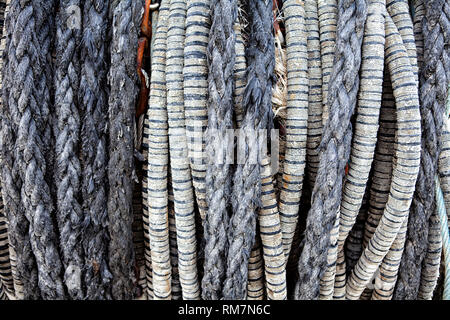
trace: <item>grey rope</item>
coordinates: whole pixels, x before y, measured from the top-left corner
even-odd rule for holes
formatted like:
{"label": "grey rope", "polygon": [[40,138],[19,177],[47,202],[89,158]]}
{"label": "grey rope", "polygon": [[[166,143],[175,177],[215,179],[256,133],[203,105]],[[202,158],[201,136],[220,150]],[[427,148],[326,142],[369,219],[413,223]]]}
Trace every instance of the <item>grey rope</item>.
{"label": "grey rope", "polygon": [[[57,246],[57,236],[52,218],[53,204],[50,189],[50,181],[46,180],[50,171],[48,167],[51,156],[50,152],[52,103],[51,99],[52,75],[51,46],[55,1],[23,1],[11,3],[11,12],[7,27],[8,33],[8,65],[5,80],[8,84],[6,96],[8,100],[13,128],[16,129],[15,145],[11,150],[15,159],[14,168],[11,174],[15,182],[11,196],[15,198],[8,218],[10,222],[12,238],[19,234],[20,242],[13,240],[12,244],[18,255],[17,269],[20,279],[25,282],[25,298],[61,299],[65,297],[61,275],[62,267]],[[37,266],[39,282],[33,264],[33,253]],[[35,284],[39,285],[40,296]],[[16,206],[20,200],[22,205]],[[22,212],[14,211],[20,208]]]}
{"label": "grey rope", "polygon": [[319,295],[319,287],[320,281],[327,267],[327,256],[330,245],[330,233],[334,226],[339,212],[345,166],[349,158],[352,134],[352,127],[350,120],[355,108],[359,83],[359,78],[358,74],[361,62],[361,47],[365,22],[367,14],[367,0],[340,0],[338,6],[338,17],[337,34],[334,64],[329,87],[328,101],[330,114],[329,118],[324,127],[320,149],[320,160],[318,172],[312,196],[312,204],[307,219],[307,225],[305,235],[305,244],[298,264],[299,278],[296,287],[295,299],[317,299]]}
{"label": "grey rope", "polygon": [[236,57],[235,49],[236,37],[234,26],[237,16],[237,0],[212,0],[210,4],[211,14],[211,26],[207,54],[209,68],[208,81],[208,125],[206,135],[206,154],[208,158],[208,164],[206,174],[206,188],[208,209],[204,223],[205,254],[204,271],[202,282],[202,293],[203,299],[218,300],[222,295],[221,291],[225,275],[226,265],[227,229],[229,221],[229,196],[231,192],[232,173],[230,162],[227,158],[230,149],[233,145],[234,136],[230,136],[228,130],[233,128],[234,68]]}
{"label": "grey rope", "polygon": [[82,193],[83,201],[82,206],[84,218],[83,225],[83,236],[82,243],[84,251],[86,264],[86,271],[83,281],[86,286],[86,299],[101,299],[110,298],[110,286],[112,276],[107,265],[108,253],[108,218],[106,192],[107,192],[106,159],[106,149],[107,99],[106,78],[107,74],[106,53],[107,20],[110,1],[86,0],[84,4],[82,21],[83,29],[80,58],[82,65],[79,92],[78,96],[82,118],[81,138],[82,144],[81,160],[82,168]]}
{"label": "grey rope", "polygon": [[134,165],[134,139],[135,117],[134,107],[136,103],[139,90],[137,73],[135,67],[137,56],[138,38],[143,6],[143,2],[139,0],[122,0],[113,7],[111,54],[111,65],[108,78],[111,89],[109,97],[109,153],[108,176],[109,183],[108,204],[109,232],[110,236],[109,249],[109,267],[113,276],[112,285],[112,298],[117,299],[131,299],[134,295],[135,283],[134,264],[133,233],[132,229],[133,219],[132,205],[133,201],[133,179],[136,175]]}
{"label": "grey rope", "polygon": [[420,90],[422,129],[422,141],[421,164],[415,192],[411,207],[408,224],[408,229],[404,252],[399,270],[397,286],[394,295],[394,299],[417,299],[420,284],[421,272],[427,251],[430,219],[435,209],[435,178],[440,150],[439,140],[442,134],[443,119],[449,75],[450,65],[449,53],[446,47],[450,41],[448,30],[450,10],[450,4],[446,0],[425,1],[425,16],[422,21],[422,28],[424,43],[424,57],[420,79]]}
{"label": "grey rope", "polygon": [[231,218],[228,232],[229,244],[226,278],[223,290],[224,299],[244,299],[246,295],[249,257],[255,240],[257,211],[261,206],[261,176],[260,172],[262,159],[258,145],[262,137],[258,130],[265,129],[271,129],[273,124],[273,115],[271,107],[272,87],[276,80],[274,73],[275,56],[273,32],[272,11],[272,2],[267,0],[249,0],[248,7],[250,29],[247,52],[247,85],[245,89],[243,101],[244,111],[244,117],[242,122],[238,144],[238,161],[242,160],[242,164],[238,164],[234,176],[234,184],[232,192],[232,202],[233,214]]}
{"label": "grey rope", "polygon": [[81,280],[84,263],[83,251],[79,243],[81,236],[81,223],[83,219],[83,214],[80,203],[80,162],[78,157],[79,147],[80,125],[79,106],[77,97],[79,82],[80,63],[79,58],[79,48],[81,37],[81,27],[79,23],[76,10],[80,7],[80,0],[60,0],[59,11],[56,20],[57,29],[56,34],[55,85],[55,112],[56,116],[55,129],[55,137],[56,141],[55,152],[56,157],[54,178],[56,187],[56,214],[60,236],[60,244],[64,269],[64,282],[67,287],[69,297],[73,299],[83,299],[84,295]]}

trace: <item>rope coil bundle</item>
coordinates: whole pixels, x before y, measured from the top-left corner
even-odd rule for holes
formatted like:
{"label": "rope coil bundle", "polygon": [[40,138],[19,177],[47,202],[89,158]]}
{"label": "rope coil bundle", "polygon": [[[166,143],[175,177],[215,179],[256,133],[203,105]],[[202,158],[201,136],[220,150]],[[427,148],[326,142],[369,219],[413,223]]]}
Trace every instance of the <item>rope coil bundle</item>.
{"label": "rope coil bundle", "polygon": [[444,0],[160,0],[81,1],[77,0],[0,0],[0,23],[6,14],[1,44],[0,167],[0,299],[68,299],[243,300],[326,299],[373,300],[450,298],[449,234],[450,204],[448,115],[450,60],[448,55],[450,4]]}

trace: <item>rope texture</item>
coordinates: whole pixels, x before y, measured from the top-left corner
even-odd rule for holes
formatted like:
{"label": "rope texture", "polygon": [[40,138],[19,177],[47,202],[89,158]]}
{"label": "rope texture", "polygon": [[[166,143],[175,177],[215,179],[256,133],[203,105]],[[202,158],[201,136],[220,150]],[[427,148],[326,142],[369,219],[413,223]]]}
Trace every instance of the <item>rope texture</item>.
{"label": "rope texture", "polygon": [[208,81],[208,128],[206,134],[206,150],[208,161],[206,176],[206,188],[208,209],[204,224],[205,253],[204,276],[202,282],[203,298],[215,300],[220,298],[225,274],[227,249],[227,231],[229,220],[228,208],[230,203],[232,173],[229,159],[228,159],[230,147],[235,137],[230,135],[228,130],[233,128],[233,111],[234,69],[236,58],[235,48],[236,44],[236,35],[234,29],[234,24],[237,17],[237,2],[233,0],[212,0],[210,4],[211,14],[211,26],[207,54],[209,68]]}
{"label": "rope texture", "polygon": [[231,218],[228,233],[229,240],[226,278],[223,290],[223,297],[229,300],[244,299],[246,295],[248,270],[248,261],[254,242],[256,230],[256,214],[261,205],[261,177],[260,173],[261,161],[259,146],[260,136],[258,130],[265,129],[270,129],[273,122],[273,117],[271,101],[273,84],[275,83],[274,68],[275,59],[272,17],[272,3],[267,0],[249,0],[248,7],[250,30],[247,51],[247,85],[245,89],[243,101],[244,113],[238,144],[238,163],[233,179],[232,202],[233,214]]}
{"label": "rope texture", "polygon": [[419,291],[421,272],[427,251],[430,217],[435,210],[435,178],[440,148],[438,141],[442,134],[443,118],[447,88],[448,74],[450,67],[449,54],[444,45],[450,41],[447,28],[450,22],[450,5],[446,0],[440,1],[429,1],[425,3],[425,16],[422,22],[422,31],[425,44],[423,65],[420,77],[420,89],[422,129],[422,141],[421,164],[414,198],[411,206],[405,250],[399,270],[399,277],[394,297],[396,299],[417,299]]}
{"label": "rope texture", "polygon": [[345,166],[349,158],[352,133],[351,116],[355,108],[359,83],[359,78],[358,74],[361,62],[361,47],[365,22],[367,14],[367,4],[365,0],[343,0],[338,3],[338,18],[336,44],[334,65],[329,85],[328,101],[329,109],[329,118],[324,127],[320,148],[318,172],[312,195],[312,201],[311,208],[308,214],[305,235],[305,244],[298,263],[299,279],[296,286],[295,299],[318,299],[320,281],[327,267],[327,259],[328,251],[338,244],[330,242],[330,234],[339,216],[339,210]]}

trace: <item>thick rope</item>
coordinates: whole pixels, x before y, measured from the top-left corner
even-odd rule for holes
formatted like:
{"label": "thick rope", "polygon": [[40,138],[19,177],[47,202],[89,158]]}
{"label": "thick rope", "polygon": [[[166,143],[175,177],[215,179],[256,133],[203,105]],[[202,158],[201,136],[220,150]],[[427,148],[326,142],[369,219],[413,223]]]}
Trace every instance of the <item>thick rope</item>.
{"label": "thick rope", "polygon": [[[14,297],[15,293],[13,274],[13,269],[10,252],[10,244],[9,246],[7,219],[1,193],[1,182],[0,185],[0,280],[6,293],[5,297],[8,296]],[[4,25],[5,18],[9,11],[10,0],[2,0],[0,3],[0,30],[1,34],[0,51],[0,71],[3,67],[3,53],[5,48],[6,32],[7,32]],[[1,73],[0,76],[0,92],[2,92],[2,86]],[[3,103],[1,98],[0,101],[0,109],[3,109]]]}
{"label": "thick rope", "polygon": [[210,19],[210,0],[187,0],[186,25],[186,34],[184,50],[184,67],[183,71],[184,81],[184,97],[187,140],[193,187],[194,186],[196,201],[203,221],[207,211],[205,179],[207,165],[204,152],[205,148],[205,135],[203,134],[208,122],[208,84],[207,80],[208,76],[207,47],[211,24]]}
{"label": "thick rope", "polygon": [[417,179],[420,159],[420,119],[417,87],[414,78],[410,61],[397,28],[388,14],[385,21],[386,42],[386,60],[391,77],[397,112],[397,116],[395,150],[393,170],[390,192],[383,214],[373,235],[368,242],[367,246],[349,278],[346,288],[346,299],[358,299],[367,285],[374,276],[379,266],[397,237],[405,219],[407,219],[414,190],[414,185]]}
{"label": "thick rope", "polygon": [[81,237],[83,214],[80,202],[81,182],[80,172],[81,168],[79,159],[80,121],[78,95],[80,67],[79,50],[81,40],[80,1],[76,0],[61,0],[56,21],[57,30],[56,37],[55,86],[55,111],[56,115],[55,130],[56,139],[55,152],[56,159],[54,179],[57,191],[56,206],[56,213],[60,237],[60,245],[62,252],[62,260],[64,268],[64,281],[68,291],[68,295],[73,299],[83,299],[85,294],[82,283],[82,275],[84,264],[84,254],[83,249],[79,244]]}
{"label": "thick rope", "polygon": [[210,4],[211,14],[211,26],[207,53],[209,69],[208,80],[208,126],[206,134],[206,151],[208,159],[208,165],[206,175],[206,187],[208,210],[204,224],[205,254],[204,276],[202,282],[203,298],[215,300],[220,298],[225,275],[228,239],[227,231],[229,220],[228,210],[230,201],[232,174],[229,156],[229,150],[233,147],[234,136],[229,134],[229,130],[233,128],[233,108],[234,72],[236,57],[236,34],[234,30],[234,26],[237,16],[237,2],[233,0],[212,0]]}
{"label": "thick rope", "polygon": [[110,288],[112,277],[107,263],[108,257],[108,236],[107,187],[107,150],[106,142],[107,110],[108,106],[107,95],[107,66],[106,62],[107,56],[107,44],[105,40],[107,36],[107,28],[109,1],[85,0],[83,6],[82,19],[83,31],[80,49],[81,73],[78,97],[82,122],[81,127],[81,135],[82,149],[81,153],[82,175],[82,206],[84,218],[82,234],[82,242],[86,264],[86,270],[83,281],[86,286],[86,299],[101,299],[110,298]]}
{"label": "thick rope", "polygon": [[256,228],[256,214],[261,205],[261,181],[260,168],[261,164],[260,143],[268,134],[261,129],[268,129],[272,128],[273,115],[271,101],[273,84],[275,80],[273,72],[275,63],[272,15],[272,1],[250,0],[248,4],[250,27],[249,41],[246,53],[247,59],[247,85],[245,89],[243,104],[245,108],[243,121],[238,139],[238,163],[234,177],[234,184],[232,192],[232,200],[233,214],[231,218],[228,232],[229,244],[226,278],[223,290],[223,298],[228,299],[244,299],[246,295],[249,256],[254,243]]}
{"label": "thick rope", "polygon": [[176,219],[177,238],[179,261],[179,276],[182,289],[183,299],[187,300],[200,298],[200,287],[198,279],[197,260],[197,249],[194,203],[194,192],[188,154],[184,105],[183,76],[186,14],[186,0],[171,0],[168,19],[166,69],[167,103],[170,165],[174,198],[174,204]]}
{"label": "thick rope", "polygon": [[[444,45],[450,41],[446,27],[450,21],[445,12],[450,12],[450,5],[446,0],[440,1],[429,1],[425,3],[426,10],[422,28],[424,39],[424,58],[420,80],[420,89],[422,128],[422,142],[421,165],[414,198],[411,208],[411,212],[408,227],[408,234],[399,274],[399,278],[395,294],[395,299],[417,299],[420,283],[421,272],[427,249],[430,218],[435,209],[435,181],[434,177],[436,173],[440,147],[438,141],[442,133],[443,117],[447,88],[448,74],[450,69],[449,54]],[[432,281],[428,284],[434,288],[436,281]]]}
{"label": "thick rope", "polygon": [[308,80],[309,84],[308,97],[308,118],[307,141],[307,166],[309,181],[312,189],[314,187],[319,163],[319,149],[323,128],[322,120],[323,82],[322,78],[323,74],[321,56],[320,36],[318,12],[318,1],[312,0],[304,0],[305,7],[307,36],[308,64]]}
{"label": "thick rope", "polygon": [[171,275],[168,210],[168,171],[169,159],[168,120],[166,98],[166,74],[167,22],[169,12],[170,0],[163,0],[160,7],[158,21],[154,38],[154,45],[151,64],[151,74],[149,107],[147,112],[144,130],[144,139],[147,143],[148,152],[146,161],[147,165],[146,176],[144,188],[144,195],[147,204],[148,216],[144,216],[145,232],[149,243],[146,252],[147,296],[156,300],[171,300]]}
{"label": "thick rope", "polygon": [[134,141],[135,113],[131,106],[136,105],[139,89],[135,65],[137,57],[138,38],[143,7],[143,0],[122,0],[113,7],[111,53],[111,65],[108,78],[111,87],[109,97],[109,153],[108,176],[109,185],[108,200],[108,211],[110,240],[109,245],[109,266],[113,277],[112,282],[112,298],[117,299],[129,299],[133,297],[135,285],[133,235],[132,229],[133,217],[132,207],[133,195],[133,179],[135,174],[134,159]]}
{"label": "thick rope", "polygon": [[287,74],[287,95],[286,135],[285,154],[279,204],[279,211],[283,241],[284,254],[286,263],[290,254],[292,243],[298,220],[299,207],[301,198],[306,164],[306,154],[308,119],[308,64],[307,31],[305,20],[306,15],[303,1],[288,0],[283,3],[283,11],[286,30]]}
{"label": "thick rope", "polygon": [[312,196],[311,208],[308,214],[305,235],[305,245],[298,263],[299,277],[296,287],[295,299],[317,299],[319,295],[320,280],[323,276],[327,266],[336,262],[332,256],[328,257],[328,250],[337,251],[337,233],[335,241],[331,242],[331,233],[338,230],[335,225],[339,216],[339,210],[345,166],[349,158],[352,129],[350,119],[355,108],[359,83],[359,78],[358,74],[361,62],[361,49],[362,39],[367,12],[366,0],[357,0],[355,1],[340,1],[338,8],[338,20],[336,46],[334,65],[331,77],[328,97],[329,111],[329,120],[325,123],[321,144],[319,168]]}
{"label": "thick rope", "polygon": [[[57,245],[56,229],[52,220],[53,206],[51,191],[50,168],[53,153],[50,152],[53,108],[51,99],[52,77],[51,70],[52,30],[54,26],[53,16],[55,7],[55,1],[24,1],[11,3],[10,19],[7,25],[8,35],[8,60],[4,80],[8,82],[6,93],[7,105],[10,109],[12,123],[18,126],[14,140],[16,144],[14,148],[15,168],[11,174],[15,182],[8,190],[17,201],[21,201],[23,214],[14,210],[20,207],[13,203],[9,218],[12,236],[22,238],[19,244],[16,237],[11,243],[18,255],[18,276],[25,283],[25,298],[61,299],[65,297],[61,273],[62,267]],[[38,274],[35,273],[36,267],[32,266],[33,261],[31,250],[36,260]],[[21,183],[21,198],[17,195]],[[36,288],[39,284],[40,294]]]}
{"label": "thick rope", "polygon": [[347,176],[344,184],[340,210],[338,248],[338,260],[335,268],[336,276],[334,298],[341,299],[345,297],[346,268],[345,263],[344,245],[348,235],[355,223],[360,210],[367,185],[375,153],[382,96],[384,63],[384,51],[385,37],[384,30],[385,0],[368,0],[368,15],[365,27],[363,41],[361,71],[361,81],[358,96],[358,105],[356,111],[355,127],[353,137],[352,146]]}
{"label": "thick rope", "polygon": [[443,246],[444,262],[445,273],[444,276],[444,283],[443,300],[450,300],[450,241],[448,220],[447,213],[448,209],[446,209],[443,194],[439,184],[439,180],[436,178],[436,194],[437,210],[439,215],[440,221],[440,228]]}

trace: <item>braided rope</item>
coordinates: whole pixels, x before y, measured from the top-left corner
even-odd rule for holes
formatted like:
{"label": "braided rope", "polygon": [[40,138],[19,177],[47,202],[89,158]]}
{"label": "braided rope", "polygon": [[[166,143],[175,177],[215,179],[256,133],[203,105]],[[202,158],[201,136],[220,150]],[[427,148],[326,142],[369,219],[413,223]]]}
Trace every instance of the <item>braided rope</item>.
{"label": "braided rope", "polygon": [[[1,194],[1,182],[0,184],[0,280],[6,293],[5,297],[9,296],[14,297],[15,293],[14,287],[13,268],[10,253],[10,249],[8,235],[8,223],[6,215],[4,211],[5,209]],[[2,0],[0,3],[0,30],[1,34],[0,51],[0,69],[3,69],[3,53],[5,48],[6,32],[4,21],[6,15],[8,14],[10,2],[9,0]],[[2,90],[2,86],[1,73],[0,76],[0,93]],[[0,101],[0,109],[3,109],[3,103],[1,98]]]}
{"label": "braided rope", "polygon": [[231,192],[231,167],[229,163],[229,149],[234,137],[229,135],[228,130],[233,128],[233,95],[234,81],[233,72],[235,67],[236,53],[236,35],[234,31],[234,26],[237,16],[237,1],[226,1],[212,0],[210,4],[211,16],[211,26],[207,53],[209,69],[208,80],[208,126],[206,134],[206,149],[208,160],[208,165],[206,175],[206,181],[208,210],[204,224],[205,254],[204,276],[202,282],[203,298],[215,300],[221,297],[221,291],[225,274],[227,252],[226,247],[228,243],[227,237],[229,196]]}
{"label": "braided rope", "polygon": [[110,298],[110,288],[112,276],[107,265],[108,255],[108,220],[107,203],[106,140],[107,110],[108,106],[106,85],[107,77],[106,53],[107,45],[105,41],[107,36],[106,23],[108,17],[109,1],[88,0],[84,2],[82,18],[83,32],[80,48],[80,59],[82,63],[78,97],[82,122],[81,129],[82,150],[81,154],[82,174],[82,205],[84,220],[83,238],[82,240],[86,264],[86,270],[83,281],[86,286],[86,299],[101,299]]}
{"label": "braided rope", "polygon": [[273,121],[271,98],[272,87],[275,80],[273,72],[275,59],[274,52],[274,42],[272,30],[273,26],[272,19],[272,5],[271,1],[250,0],[248,4],[248,10],[250,21],[250,30],[248,47],[246,52],[247,60],[247,85],[245,89],[243,104],[246,108],[240,132],[238,151],[238,159],[243,160],[237,166],[234,178],[234,184],[232,192],[232,200],[233,214],[231,218],[228,232],[229,244],[226,278],[223,290],[223,298],[228,299],[245,299],[246,293],[248,270],[248,260],[254,243],[256,228],[256,212],[261,207],[260,198],[261,200],[260,150],[259,146],[264,137],[258,130],[271,128]]}
{"label": "braided rope", "polygon": [[[8,179],[14,178],[15,182],[8,191],[14,193],[16,204],[12,204],[12,212],[8,218],[13,240],[12,245],[17,253],[17,265],[18,277],[25,282],[25,298],[61,299],[65,297],[61,272],[62,265],[57,246],[57,236],[52,218],[53,208],[50,177],[52,158],[52,152],[50,152],[53,108],[51,99],[52,77],[51,45],[54,22],[53,15],[56,1],[23,1],[19,2],[12,2],[10,18],[7,28],[8,32],[8,65],[5,79],[8,83],[7,96],[11,116],[10,120],[15,124],[17,131],[14,150],[15,168]],[[16,211],[19,198],[22,204],[23,214]],[[35,269],[31,251],[33,251],[37,267],[37,275]],[[20,239],[18,244],[16,230]],[[39,284],[40,293],[36,288]],[[19,184],[21,191],[19,195]]]}
{"label": "braided rope", "polygon": [[81,180],[80,175],[81,167],[79,159],[80,120],[78,99],[79,75],[80,71],[79,48],[81,40],[81,25],[74,25],[80,21],[74,20],[75,10],[80,8],[80,0],[61,0],[56,22],[57,28],[56,41],[55,81],[56,143],[55,150],[56,162],[55,183],[57,191],[56,212],[60,237],[60,245],[62,252],[62,260],[64,267],[64,282],[67,287],[69,296],[73,299],[83,299],[84,295],[81,278],[84,261],[83,249],[79,244],[81,237],[81,223],[83,219],[83,213],[80,203]]}
{"label": "braided rope", "polygon": [[[430,218],[435,210],[435,181],[434,177],[437,171],[437,165],[440,149],[438,140],[442,133],[443,117],[448,78],[447,77],[450,66],[448,53],[444,48],[444,44],[449,41],[444,24],[440,24],[440,19],[448,19],[445,14],[445,9],[449,10],[450,5],[445,1],[428,1],[425,5],[426,10],[422,28],[425,42],[424,60],[420,80],[420,92],[423,135],[422,142],[421,167],[417,181],[415,195],[412,205],[408,228],[409,232],[405,246],[405,252],[400,266],[399,279],[395,295],[395,299],[416,299],[419,291],[421,272],[427,251],[429,227],[433,227],[435,236],[438,236],[439,226],[435,222],[430,226]],[[437,278],[431,275],[431,282],[424,286],[435,288]],[[434,262],[434,271],[428,271],[434,274],[438,272],[439,264]],[[423,289],[432,292],[431,288]]]}
{"label": "braided rope", "polygon": [[359,85],[359,78],[358,74],[361,61],[361,48],[364,25],[367,13],[366,1],[362,0],[355,1],[340,1],[339,6],[335,59],[329,87],[328,102],[330,108],[329,119],[324,127],[321,144],[319,169],[312,196],[311,208],[308,214],[305,235],[305,245],[298,263],[299,277],[296,287],[295,298],[300,299],[317,299],[319,295],[320,280],[323,276],[327,266],[336,263],[339,209],[344,172],[349,156],[352,131],[350,119],[355,107]]}
{"label": "braided rope", "polygon": [[133,221],[132,207],[133,199],[133,174],[135,174],[134,159],[134,140],[135,114],[132,106],[136,105],[139,90],[135,64],[137,57],[138,38],[141,21],[143,5],[143,1],[123,0],[113,6],[112,30],[113,34],[111,44],[111,67],[109,73],[108,80],[111,86],[109,97],[109,153],[108,176],[109,187],[108,198],[108,217],[110,222],[108,227],[110,236],[109,247],[109,266],[113,277],[112,282],[112,298],[117,299],[131,299],[134,295],[135,282],[134,265],[134,254],[132,225]]}

